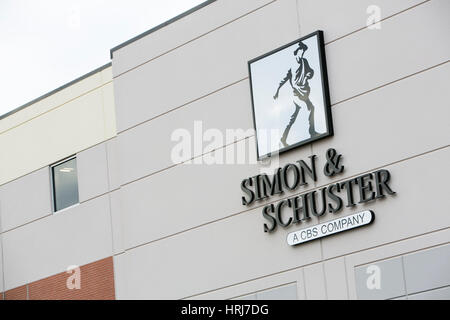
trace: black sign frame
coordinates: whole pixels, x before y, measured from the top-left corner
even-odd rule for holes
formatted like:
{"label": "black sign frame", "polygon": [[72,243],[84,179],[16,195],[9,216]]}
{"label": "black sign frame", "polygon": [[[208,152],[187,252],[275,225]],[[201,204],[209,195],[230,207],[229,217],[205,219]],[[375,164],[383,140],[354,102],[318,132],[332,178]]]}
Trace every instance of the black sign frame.
{"label": "black sign frame", "polygon": [[[255,135],[257,156],[257,160],[260,161],[268,158],[275,154],[280,154],[285,152],[321,139],[332,136],[334,135],[334,131],[332,117],[330,98],[329,91],[328,77],[323,31],[318,30],[282,46],[267,53],[248,61],[248,67],[252,108],[253,122],[255,130]],[[317,44],[319,53],[320,72],[322,85],[323,101],[326,120],[326,132],[310,138],[282,148],[275,152],[269,153],[261,156],[258,145],[258,135],[256,123],[256,119],[254,97],[252,77],[251,68],[251,64],[265,58],[289,47],[299,42],[312,37],[316,37],[318,42]]]}

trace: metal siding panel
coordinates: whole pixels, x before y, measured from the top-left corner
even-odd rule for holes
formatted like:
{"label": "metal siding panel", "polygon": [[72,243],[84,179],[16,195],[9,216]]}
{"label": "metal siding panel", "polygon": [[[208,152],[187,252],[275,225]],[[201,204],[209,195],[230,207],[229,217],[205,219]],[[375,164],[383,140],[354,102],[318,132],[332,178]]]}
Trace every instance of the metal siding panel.
{"label": "metal siding panel", "polygon": [[446,245],[410,254],[404,256],[404,262],[406,285],[408,295],[414,293],[428,290],[450,285],[450,245]]}

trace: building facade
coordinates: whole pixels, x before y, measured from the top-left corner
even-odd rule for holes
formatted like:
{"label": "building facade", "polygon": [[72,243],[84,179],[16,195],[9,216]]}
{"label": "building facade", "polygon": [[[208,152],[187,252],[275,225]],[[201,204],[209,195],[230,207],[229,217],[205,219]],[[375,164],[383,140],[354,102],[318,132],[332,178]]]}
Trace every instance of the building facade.
{"label": "building facade", "polygon": [[[449,56],[449,1],[433,0],[370,1],[264,0],[219,0],[207,2],[111,50],[112,62],[0,119],[0,249],[0,290],[3,299],[450,299],[450,217],[446,202],[450,173],[445,169],[450,159]],[[271,168],[282,168],[302,160],[309,164],[314,157],[318,175],[300,187],[243,206],[242,180],[267,172],[267,161],[257,161],[248,61],[318,30],[323,31],[331,110],[334,134],[268,159]],[[343,206],[339,212],[313,216],[298,223],[264,233],[264,208],[344,182],[382,170],[390,172],[389,186],[393,192],[372,201]],[[290,247],[286,240],[290,233],[364,211],[372,211],[376,217],[372,224]],[[344,170],[333,176],[322,175],[330,148],[340,154]],[[71,172],[74,199],[56,175]],[[356,201],[360,195],[362,182],[352,184]],[[290,210],[285,207],[279,221],[287,221]],[[374,11],[381,20],[369,22]]]}

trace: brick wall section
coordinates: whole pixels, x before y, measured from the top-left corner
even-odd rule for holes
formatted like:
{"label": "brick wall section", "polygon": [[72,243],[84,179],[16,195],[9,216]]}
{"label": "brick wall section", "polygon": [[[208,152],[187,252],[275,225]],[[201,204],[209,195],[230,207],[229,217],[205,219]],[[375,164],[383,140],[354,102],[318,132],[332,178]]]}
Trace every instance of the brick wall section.
{"label": "brick wall section", "polygon": [[27,300],[27,285],[24,285],[19,287],[6,291],[4,294],[5,294],[5,300]]}
{"label": "brick wall section", "polygon": [[34,282],[29,285],[29,296],[30,300],[115,300],[115,294],[114,279],[113,260],[112,256],[86,265],[80,267],[80,279],[81,289],[68,289],[66,283],[71,274],[65,272]]}
{"label": "brick wall section", "polygon": [[80,267],[80,289],[67,289],[67,280],[74,274],[63,272],[34,282],[5,292],[5,300],[26,300],[28,295],[28,300],[115,300],[114,272],[113,265],[113,258],[109,257]]}

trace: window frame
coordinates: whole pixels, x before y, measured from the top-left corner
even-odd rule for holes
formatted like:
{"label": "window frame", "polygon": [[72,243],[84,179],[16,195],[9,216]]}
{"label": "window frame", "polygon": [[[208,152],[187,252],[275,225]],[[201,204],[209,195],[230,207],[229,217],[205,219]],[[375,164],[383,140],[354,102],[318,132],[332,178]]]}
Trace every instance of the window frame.
{"label": "window frame", "polygon": [[[79,205],[80,204],[79,197],[78,175],[78,171],[77,174],[77,186],[78,198],[78,202],[72,205],[59,210],[56,210],[55,184],[54,181],[54,168],[59,165],[74,159],[78,159],[76,154],[74,154],[50,165],[49,164],[50,178],[50,187],[52,214],[60,213],[64,211],[72,208]],[[77,166],[77,171],[78,169],[78,164]]]}

